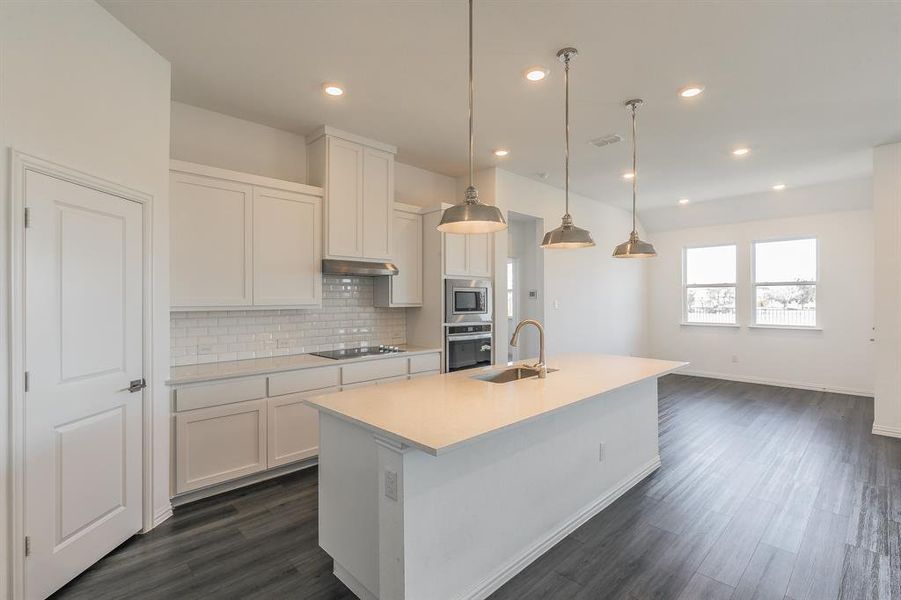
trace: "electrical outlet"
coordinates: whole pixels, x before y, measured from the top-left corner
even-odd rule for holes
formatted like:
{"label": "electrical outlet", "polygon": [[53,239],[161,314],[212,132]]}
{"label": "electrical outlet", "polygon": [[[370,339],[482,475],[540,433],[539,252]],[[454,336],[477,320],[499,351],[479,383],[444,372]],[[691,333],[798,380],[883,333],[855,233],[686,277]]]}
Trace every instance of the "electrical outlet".
{"label": "electrical outlet", "polygon": [[390,499],[396,501],[398,500],[398,484],[397,473],[386,469],[385,474],[385,496]]}
{"label": "electrical outlet", "polygon": [[553,304],[554,309],[558,309],[560,308],[560,304],[558,299],[554,299]]}
{"label": "electrical outlet", "polygon": [[605,454],[606,454],[605,450],[605,442],[600,442],[599,445],[599,452],[598,454],[599,462],[603,463],[604,462],[606,457]]}
{"label": "electrical outlet", "polygon": [[739,359],[737,355],[732,355],[731,359],[732,363],[738,363],[739,361]]}

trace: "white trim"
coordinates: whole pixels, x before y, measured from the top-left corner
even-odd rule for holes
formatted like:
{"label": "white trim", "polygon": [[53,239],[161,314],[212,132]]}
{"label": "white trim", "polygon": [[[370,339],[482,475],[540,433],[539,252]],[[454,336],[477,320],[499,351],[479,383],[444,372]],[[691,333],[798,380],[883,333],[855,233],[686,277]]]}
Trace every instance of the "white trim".
{"label": "white trim", "polygon": [[901,427],[893,426],[886,426],[878,425],[874,422],[871,432],[875,435],[879,435],[896,438],[901,438]]}
{"label": "white trim", "polygon": [[322,125],[305,137],[307,146],[325,136],[335,137],[347,141],[383,151],[393,154],[397,154],[397,147],[392,145],[358,135],[326,125]]}
{"label": "white trim", "polygon": [[822,332],[824,328],[815,326],[795,326],[789,325],[749,324],[748,329],[764,329],[779,330],[802,331]]}
{"label": "white trim", "polygon": [[143,372],[148,385],[142,392],[143,461],[142,466],[142,529],[147,532],[154,527],[153,502],[153,393],[154,389],[153,338],[153,285],[152,268],[153,248],[152,244],[153,226],[152,195],[55,163],[10,149],[10,276],[9,280],[10,322],[9,449],[11,477],[9,512],[7,516],[10,522],[9,561],[11,596],[15,598],[23,597],[25,574],[24,551],[25,404],[23,379],[25,342],[24,319],[25,261],[24,212],[26,195],[25,184],[25,171],[32,171],[141,204],[143,221],[142,243],[143,261]]}
{"label": "white trim", "polygon": [[168,503],[154,515],[153,519],[153,523],[152,527],[154,528],[161,524],[173,516],[173,508],[171,504],[172,503]]}
{"label": "white trim", "polygon": [[737,323],[727,323],[705,322],[681,322],[679,326],[704,327],[714,327],[736,329],[740,329],[741,325]]}
{"label": "white trim", "polygon": [[233,181],[262,187],[296,192],[307,195],[324,196],[323,188],[305,184],[236,171],[179,160],[170,159],[170,171]]}
{"label": "white trim", "polygon": [[361,583],[345,568],[336,560],[333,560],[333,574],[358,598],[362,600],[380,600],[377,596],[371,592]]}
{"label": "white trim", "polygon": [[426,208],[415,205],[395,201],[393,204],[395,210],[408,213],[421,215],[427,212]]}
{"label": "white trim", "polygon": [[546,533],[545,538],[535,544],[465,592],[459,595],[456,600],[483,600],[549,550],[560,541],[607,507],[662,465],[658,454],[650,461],[642,466],[634,473],[619,482],[614,489],[598,498]]}
{"label": "white trim", "polygon": [[677,374],[681,375],[747,383],[787,388],[800,389],[866,397],[873,397],[875,393],[871,390],[864,390],[799,382],[794,382],[755,377],[742,376],[712,372],[692,370],[680,370]]}

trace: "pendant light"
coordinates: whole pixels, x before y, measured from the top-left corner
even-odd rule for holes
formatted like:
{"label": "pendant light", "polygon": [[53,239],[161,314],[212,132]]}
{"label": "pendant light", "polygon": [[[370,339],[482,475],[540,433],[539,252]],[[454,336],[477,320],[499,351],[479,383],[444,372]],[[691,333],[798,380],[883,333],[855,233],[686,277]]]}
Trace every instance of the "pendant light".
{"label": "pendant light", "polygon": [[564,151],[565,173],[565,213],[560,227],[546,233],[540,246],[547,249],[570,249],[591,247],[596,245],[588,231],[575,226],[569,211],[569,142],[570,138],[569,121],[569,61],[579,53],[575,48],[564,48],[557,53],[557,57],[564,65],[565,107],[565,140]]}
{"label": "pendant light", "polygon": [[500,210],[495,206],[487,205],[480,202],[478,196],[478,192],[473,183],[473,36],[473,0],[469,0],[469,185],[465,192],[465,201],[461,204],[457,204],[445,210],[437,229],[445,233],[468,234],[493,233],[507,228],[507,224]]}
{"label": "pendant light", "polygon": [[625,106],[630,110],[632,125],[632,171],[633,175],[632,180],[632,229],[629,240],[617,246],[613,253],[613,257],[620,258],[649,258],[657,255],[653,245],[640,239],[638,235],[636,224],[636,204],[638,173],[637,164],[636,119],[637,110],[643,103],[643,99],[633,99],[625,102]]}

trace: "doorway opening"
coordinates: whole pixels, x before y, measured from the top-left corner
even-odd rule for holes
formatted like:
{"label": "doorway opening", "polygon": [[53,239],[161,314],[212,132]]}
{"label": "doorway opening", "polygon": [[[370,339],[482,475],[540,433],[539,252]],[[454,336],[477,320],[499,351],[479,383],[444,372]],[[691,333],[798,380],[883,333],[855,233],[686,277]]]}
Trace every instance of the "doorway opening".
{"label": "doorway opening", "polygon": [[[511,211],[508,214],[508,246],[506,270],[506,313],[508,332],[511,336],[517,323],[524,319],[534,319],[544,323],[544,276],[543,253],[540,245],[544,229],[543,219]],[[509,361],[537,358],[539,354],[539,333],[533,328],[527,328],[521,334],[518,347],[507,346],[507,357]]]}

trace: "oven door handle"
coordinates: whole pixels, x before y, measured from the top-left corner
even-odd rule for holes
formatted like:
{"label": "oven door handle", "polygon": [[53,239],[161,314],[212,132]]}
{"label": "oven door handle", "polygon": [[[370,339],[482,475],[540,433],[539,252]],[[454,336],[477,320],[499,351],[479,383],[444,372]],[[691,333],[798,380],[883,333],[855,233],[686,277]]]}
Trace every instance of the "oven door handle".
{"label": "oven door handle", "polygon": [[466,341],[471,340],[490,339],[493,334],[487,333],[489,334],[452,334],[447,336],[447,341]]}

